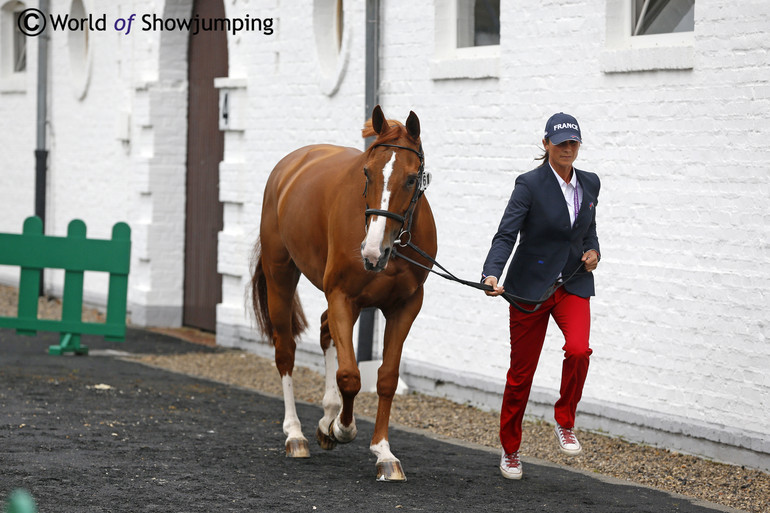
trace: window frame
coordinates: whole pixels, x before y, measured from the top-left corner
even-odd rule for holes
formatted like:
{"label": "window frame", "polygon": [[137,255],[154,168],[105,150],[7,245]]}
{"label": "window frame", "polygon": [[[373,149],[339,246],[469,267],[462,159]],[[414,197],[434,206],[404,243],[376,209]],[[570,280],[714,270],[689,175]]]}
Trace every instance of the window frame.
{"label": "window frame", "polygon": [[[8,0],[0,4],[0,48],[0,92],[26,92],[27,88],[26,79],[30,62],[29,58],[30,52],[29,38],[25,36],[18,37],[19,30],[16,24],[16,18],[26,7],[23,2],[16,0]],[[25,67],[20,71],[16,71],[17,41],[24,41]]]}
{"label": "window frame", "polygon": [[[68,59],[72,91],[76,100],[83,100],[86,96],[90,85],[94,39],[88,30],[67,31]],[[71,18],[83,18],[88,16],[91,11],[86,0],[70,0],[68,13]]]}
{"label": "window frame", "polygon": [[635,16],[634,0],[606,0],[606,44],[601,56],[601,68],[604,73],[611,73],[658,70],[688,70],[694,68],[694,50],[696,24],[695,30],[686,32],[633,36]]}
{"label": "window frame", "polygon": [[337,0],[313,0],[313,27],[319,70],[319,87],[324,94],[330,97],[335,95],[339,89],[346,72],[350,58],[351,48],[349,22],[345,19],[347,2]]}
{"label": "window frame", "polygon": [[500,45],[472,46],[458,48],[458,28],[457,17],[459,10],[459,2],[465,0],[435,0],[435,41],[434,56],[430,64],[430,75],[433,80],[499,78],[500,60]]}
{"label": "window frame", "polygon": [[[17,10],[12,11],[14,28],[13,33],[13,42],[11,46],[12,59],[11,61],[12,73],[26,73],[27,69],[27,37],[17,27],[20,21],[21,13],[23,11]],[[24,69],[17,69],[19,62],[23,57]]]}

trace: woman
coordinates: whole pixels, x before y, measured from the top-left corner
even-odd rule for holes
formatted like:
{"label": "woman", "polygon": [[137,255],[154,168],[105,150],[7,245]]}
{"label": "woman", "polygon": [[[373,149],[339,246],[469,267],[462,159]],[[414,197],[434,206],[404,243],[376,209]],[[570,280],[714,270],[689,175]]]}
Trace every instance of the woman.
{"label": "woman", "polygon": [[[558,288],[534,313],[523,313],[511,305],[510,310],[510,326],[511,360],[501,408],[500,437],[503,449],[500,466],[501,474],[508,479],[521,479],[522,467],[519,455],[523,417],[550,316],[554,318],[565,338],[560,397],[555,406],[556,434],[561,451],[572,455],[581,453],[581,446],[573,431],[576,408],[581,396],[592,351],[589,347],[590,317],[589,299],[594,293],[593,271],[601,258],[594,219],[601,184],[597,175],[573,168],[582,140],[578,121],[570,115],[558,112],[547,121],[543,142],[545,153],[542,166],[516,177],[515,186],[484,264],[482,280],[493,289],[486,295],[497,296],[507,292],[516,296],[538,300],[555,284]],[[504,281],[499,280],[518,238],[519,242]]]}

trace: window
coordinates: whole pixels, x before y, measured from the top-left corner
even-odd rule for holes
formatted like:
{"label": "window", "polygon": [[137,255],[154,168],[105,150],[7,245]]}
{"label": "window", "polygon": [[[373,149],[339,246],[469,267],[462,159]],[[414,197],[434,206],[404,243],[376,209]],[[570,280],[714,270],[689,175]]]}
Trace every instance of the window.
{"label": "window", "polygon": [[694,0],[635,0],[634,36],[694,31]]}
{"label": "window", "polygon": [[313,9],[314,32],[320,71],[320,88],[327,96],[333,96],[338,90],[346,71],[350,53],[350,35],[344,24],[345,10],[343,0],[314,0]]}
{"label": "window", "polygon": [[0,90],[7,92],[17,91],[21,92],[26,90],[26,83],[25,76],[27,69],[27,44],[28,38],[19,30],[18,21],[25,7],[23,3],[13,0],[0,5]]}
{"label": "window", "polygon": [[14,25],[12,51],[13,55],[12,66],[12,71],[15,73],[25,72],[27,60],[26,57],[27,47],[26,43],[27,39],[26,37],[19,28],[19,22],[21,15],[21,11],[15,11],[13,17]]}
{"label": "window", "polygon": [[435,0],[435,56],[431,63],[431,77],[435,80],[461,78],[495,78],[499,76],[500,20],[500,0]]}
{"label": "window", "polygon": [[606,0],[606,47],[601,56],[601,69],[606,73],[629,72],[655,70],[685,70],[694,68],[695,22],[695,0]]}
{"label": "window", "polygon": [[[70,30],[67,35],[68,41],[70,70],[73,90],[77,99],[83,99],[87,92],[90,79],[91,69],[91,54],[90,31],[85,28],[81,30]],[[69,18],[82,19],[88,17],[88,13],[82,0],[73,0],[70,7]]]}
{"label": "window", "polygon": [[337,0],[336,11],[336,33],[337,51],[340,52],[342,45],[342,40],[344,32],[344,13],[343,0]]}
{"label": "window", "polygon": [[500,39],[500,0],[459,0],[457,14],[457,48],[477,46],[499,45]]}

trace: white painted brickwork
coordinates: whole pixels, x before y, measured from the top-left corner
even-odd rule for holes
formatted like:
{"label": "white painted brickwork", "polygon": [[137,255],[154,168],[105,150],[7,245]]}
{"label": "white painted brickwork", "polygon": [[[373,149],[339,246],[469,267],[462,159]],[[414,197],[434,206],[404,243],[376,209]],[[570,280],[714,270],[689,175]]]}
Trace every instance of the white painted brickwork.
{"label": "white painted brickwork", "polygon": [[[623,15],[624,0],[567,0],[521,5],[503,1],[501,47],[469,56],[444,49],[446,26],[439,24],[453,0],[425,2],[387,1],[382,4],[381,101],[387,116],[403,121],[412,109],[421,119],[427,169],[434,175],[427,193],[437,221],[440,262],[459,276],[476,279],[517,175],[534,167],[545,119],[557,110],[575,114],[585,137],[577,167],[598,173],[602,183],[597,222],[603,257],[596,274],[597,296],[592,301],[592,360],[578,424],[760,468],[770,468],[770,443],[763,434],[770,423],[770,330],[768,302],[770,275],[770,128],[770,68],[768,64],[770,3],[758,0],[735,6],[725,1],[696,1],[693,38],[657,49],[630,48],[610,30],[614,17]],[[128,38],[109,32],[94,35],[89,93],[78,101],[69,85],[65,35],[52,38],[50,136],[49,233],[63,234],[71,217],[84,218],[93,236],[107,236],[114,221],[128,219],[134,232],[129,298],[135,323],[179,324],[182,301],[185,184],[186,38],[181,34],[145,32]],[[327,142],[363,148],[365,40],[363,2],[345,2],[343,52],[328,69],[318,63],[316,19],[324,1],[226,1],[227,17],[273,17],[275,34],[244,33],[229,37],[230,76],[216,84],[229,94],[232,119],[225,131],[225,156],[220,168],[220,199],[225,203],[224,228],[219,237],[219,270],[223,275],[223,300],[217,311],[219,342],[269,355],[270,348],[259,342],[244,304],[250,252],[258,232],[262,190],[270,170],[283,155],[305,144]],[[412,388],[498,408],[508,363],[507,304],[435,276],[426,283],[426,302],[404,348],[402,374]],[[33,209],[35,78],[30,76],[26,93],[0,93],[0,231],[17,231]],[[550,419],[560,374],[562,337],[552,324],[535,381],[530,412]],[[300,292],[311,326],[300,347],[299,362],[321,366],[317,326],[326,301],[303,279]],[[189,12],[191,2],[148,1],[99,5],[111,18],[139,11],[174,17]],[[130,141],[118,140],[122,112],[128,116]],[[86,295],[98,301],[106,289],[95,282]],[[65,11],[69,1],[53,0],[51,9]],[[0,280],[9,281],[13,271],[0,268]],[[34,44],[27,67],[35,70]]]}

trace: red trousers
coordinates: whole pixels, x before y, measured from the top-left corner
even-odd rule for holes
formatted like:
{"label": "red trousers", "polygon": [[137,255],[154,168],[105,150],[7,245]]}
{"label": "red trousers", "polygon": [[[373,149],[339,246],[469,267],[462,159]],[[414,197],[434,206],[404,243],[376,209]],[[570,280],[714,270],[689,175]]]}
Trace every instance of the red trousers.
{"label": "red trousers", "polygon": [[574,427],[576,409],[581,396],[589,365],[589,358],[593,351],[589,347],[590,319],[590,300],[571,294],[560,288],[533,314],[525,314],[510,306],[510,338],[511,344],[510,365],[503,397],[500,424],[500,440],[506,453],[511,453],[519,450],[522,436],[522,422],[534,376],[545,338],[549,317],[552,316],[564,335],[565,339],[560,392],[560,397],[555,406],[555,419],[562,427],[570,429]]}

